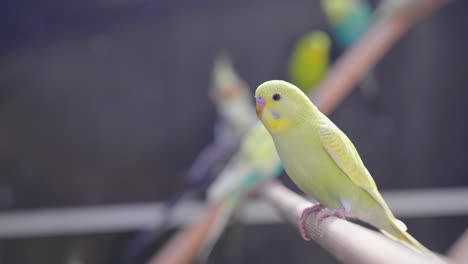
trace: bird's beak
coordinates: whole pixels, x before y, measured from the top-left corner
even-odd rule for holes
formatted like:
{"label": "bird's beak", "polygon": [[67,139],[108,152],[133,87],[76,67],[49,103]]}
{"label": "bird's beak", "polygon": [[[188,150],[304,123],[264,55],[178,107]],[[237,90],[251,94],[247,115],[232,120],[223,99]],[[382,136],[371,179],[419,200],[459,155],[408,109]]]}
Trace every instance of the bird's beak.
{"label": "bird's beak", "polygon": [[256,113],[259,119],[261,119],[262,114],[265,104],[265,100],[261,97],[255,97],[256,101]]}

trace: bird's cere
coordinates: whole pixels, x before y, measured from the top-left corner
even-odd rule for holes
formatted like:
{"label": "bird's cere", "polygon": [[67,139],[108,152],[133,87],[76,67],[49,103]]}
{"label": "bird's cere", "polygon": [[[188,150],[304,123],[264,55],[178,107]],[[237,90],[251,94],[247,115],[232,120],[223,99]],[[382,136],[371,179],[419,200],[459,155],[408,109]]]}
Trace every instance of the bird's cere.
{"label": "bird's cere", "polygon": [[264,106],[265,104],[265,100],[261,97],[255,97],[256,101],[257,106],[258,105],[260,105]]}
{"label": "bird's cere", "polygon": [[255,97],[256,101],[256,113],[259,118],[260,120],[261,118],[265,104],[266,104],[265,100],[261,97]]}

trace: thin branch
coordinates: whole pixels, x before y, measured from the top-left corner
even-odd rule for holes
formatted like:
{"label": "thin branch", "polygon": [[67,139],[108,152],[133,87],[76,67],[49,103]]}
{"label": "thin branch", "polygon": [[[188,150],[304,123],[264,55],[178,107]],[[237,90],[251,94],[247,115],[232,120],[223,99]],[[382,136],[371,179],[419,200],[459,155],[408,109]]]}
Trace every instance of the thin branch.
{"label": "thin branch", "polygon": [[[311,214],[306,225],[306,230],[308,237],[320,245],[338,260],[345,263],[425,263],[429,264],[436,263],[448,263],[441,259],[421,255],[399,243],[385,237],[379,233],[360,226],[348,221],[333,217],[328,218],[318,225],[315,222],[315,214]],[[304,208],[311,206],[313,205],[300,196],[280,184],[273,182],[267,188],[263,188],[260,192],[263,197],[269,200],[290,223],[297,226],[301,214]]]}
{"label": "thin branch", "polygon": [[205,238],[209,235],[210,227],[215,221],[222,210],[222,204],[220,203],[212,207],[209,211],[207,215],[195,224],[187,228],[180,231],[165,244],[163,248],[146,263],[151,264],[171,264],[190,263],[197,254],[198,251],[202,245]]}

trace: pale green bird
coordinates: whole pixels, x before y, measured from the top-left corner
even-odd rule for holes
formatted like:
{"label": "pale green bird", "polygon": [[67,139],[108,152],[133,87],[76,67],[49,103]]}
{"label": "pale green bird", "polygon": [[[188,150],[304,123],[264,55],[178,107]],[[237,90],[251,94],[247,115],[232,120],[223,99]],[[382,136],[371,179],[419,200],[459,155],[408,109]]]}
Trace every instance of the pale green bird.
{"label": "pale green bird", "polygon": [[307,240],[304,227],[308,216],[313,212],[317,212],[317,219],[318,223],[328,216],[336,216],[342,218],[346,216],[359,219],[372,225],[391,238],[400,241],[421,253],[431,252],[406,232],[405,224],[395,218],[380,194],[373,179],[363,163],[351,141],[337,126],[318,110],[304,93],[297,87],[284,81],[273,80],[263,83],[256,89],[256,108],[258,117],[272,136],[278,154],[287,173],[300,189],[318,201],[319,205],[304,210],[300,221],[300,233]]}
{"label": "pale green bird", "polygon": [[282,169],[281,163],[276,151],[270,135],[263,125],[258,121],[249,131],[245,136],[238,151],[230,160],[224,169],[218,176],[213,184],[208,188],[208,199],[212,202],[220,201],[231,196],[241,196],[250,190],[263,180],[273,178],[281,173]]}
{"label": "pale green bird", "polygon": [[318,86],[329,69],[330,59],[330,51],[331,41],[328,35],[321,31],[314,31],[306,34],[299,39],[295,45],[289,60],[289,65],[288,69],[289,73],[289,78],[291,82],[302,89],[305,93],[309,93]]}
{"label": "pale green bird", "polygon": [[[368,0],[322,0],[321,3],[322,8],[333,30],[334,36],[341,47],[348,48],[355,44],[368,30],[374,19],[373,14],[372,7]],[[360,90],[364,96],[369,99],[375,99],[378,93],[378,82],[374,73],[370,72],[363,81],[360,86]],[[402,1],[404,0],[389,0],[391,2]]]}
{"label": "pale green bird", "polygon": [[227,140],[232,140],[233,137],[237,137],[245,133],[248,128],[256,122],[255,118],[252,114],[254,110],[251,103],[252,97],[252,93],[247,84],[236,72],[229,57],[223,52],[216,56],[212,73],[212,87],[210,91],[210,99],[214,102],[219,118],[215,127],[215,141],[221,142]]}
{"label": "pale green bird", "polygon": [[334,35],[341,46],[347,48],[354,44],[368,29],[373,19],[372,10],[370,3],[364,0],[322,0],[321,2],[323,10],[327,17],[327,18],[333,29]]}
{"label": "pale green bird", "polygon": [[211,184],[208,190],[208,201],[212,204],[222,204],[221,208],[222,212],[212,225],[207,239],[199,252],[199,259],[206,259],[228,223],[232,215],[242,199],[250,192],[263,182],[280,175],[283,170],[281,163],[270,135],[263,125],[258,121],[244,137],[238,152],[232,157],[226,166],[218,176],[213,184]]}

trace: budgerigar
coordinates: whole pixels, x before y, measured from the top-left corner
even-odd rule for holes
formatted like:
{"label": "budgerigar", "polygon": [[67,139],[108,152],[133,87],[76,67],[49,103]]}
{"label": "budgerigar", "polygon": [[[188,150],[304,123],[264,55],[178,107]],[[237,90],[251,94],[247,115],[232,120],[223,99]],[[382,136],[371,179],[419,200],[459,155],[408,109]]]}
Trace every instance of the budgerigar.
{"label": "budgerigar", "polygon": [[331,42],[329,36],[325,33],[321,31],[314,31],[306,34],[299,39],[295,45],[289,60],[289,65],[288,69],[290,82],[301,88],[306,93],[312,92],[312,89],[318,87],[319,82],[322,80],[328,70],[330,61],[330,48]]}
{"label": "budgerigar", "polygon": [[251,126],[257,122],[252,104],[252,95],[245,81],[240,78],[235,71],[229,58],[226,54],[221,54],[216,57],[212,73],[212,82],[210,92],[210,98],[216,107],[217,117],[214,130],[214,141],[204,147],[194,160],[187,173],[183,190],[175,194],[164,202],[163,219],[152,231],[145,231],[138,234],[132,240],[121,258],[121,263],[134,263],[136,258],[142,254],[165,229],[168,225],[172,211],[183,198],[204,190],[211,182],[219,169],[230,157],[229,150],[235,141],[233,138],[240,138]]}
{"label": "budgerigar", "polygon": [[[252,98],[252,94],[246,82],[241,79],[234,69],[231,61],[226,54],[222,53],[216,57],[212,73],[212,86],[210,90],[210,98],[216,107],[217,118],[214,129],[214,138],[213,142],[205,147],[196,158],[189,169],[186,179],[186,190],[190,190],[194,188],[204,186],[210,183],[214,177],[210,177],[210,168],[226,161],[229,157],[226,156],[225,149],[228,149],[234,138],[240,137],[257,121],[254,115],[254,108],[251,103]],[[213,172],[214,176],[218,172]]]}
{"label": "budgerigar", "polygon": [[201,250],[200,257],[206,257],[221,234],[236,208],[243,197],[257,187],[260,183],[278,176],[282,173],[283,169],[270,135],[261,123],[257,122],[249,131],[245,136],[237,153],[233,156],[208,190],[208,199],[211,204],[215,204],[222,203],[222,212],[213,225],[209,236]]}
{"label": "budgerigar", "polygon": [[212,81],[211,88],[209,93],[211,101],[215,104],[217,116],[214,127],[214,138],[213,142],[205,147],[195,159],[187,174],[186,181],[188,186],[200,185],[211,182],[212,178],[210,177],[209,169],[228,158],[226,151],[233,143],[233,138],[239,138],[257,121],[253,115],[254,109],[251,103],[252,98],[252,94],[247,84],[236,72],[229,57],[224,53],[220,53],[215,59],[214,66],[212,72]]}
{"label": "budgerigar", "polygon": [[346,216],[359,219],[376,227],[384,234],[409,246],[420,253],[429,253],[431,252],[406,232],[406,227],[402,222],[396,219],[380,194],[373,179],[363,163],[357,151],[350,140],[338,127],[316,108],[306,95],[297,87],[284,81],[273,80],[261,84],[256,91],[256,109],[257,115],[272,137],[279,156],[287,173],[300,189],[318,201],[319,205],[304,210],[300,222],[300,234],[307,239],[304,226],[308,216],[313,212],[317,212],[317,219],[318,223],[328,216],[336,216],[342,218]]}
{"label": "budgerigar", "polygon": [[216,57],[212,74],[213,78],[212,83],[212,88],[210,92],[210,98],[216,106],[216,109],[219,116],[215,129],[215,141],[219,142],[232,140],[232,137],[236,137],[241,135],[246,131],[248,127],[254,124],[256,120],[251,114],[254,110],[251,104],[252,94],[247,84],[235,71],[231,61],[227,55],[223,53]]}
{"label": "budgerigar", "polygon": [[263,125],[258,121],[249,131],[244,138],[238,152],[232,157],[224,169],[218,176],[215,181],[208,190],[208,199],[212,202],[220,201],[233,196],[239,196],[249,191],[260,182],[266,179],[272,178],[278,175],[282,170],[282,166],[273,144],[271,137]]}
{"label": "budgerigar", "polygon": [[338,42],[342,47],[346,48],[354,44],[367,30],[373,19],[371,5],[365,0],[322,0],[322,7],[332,28]]}
{"label": "budgerigar", "polygon": [[[321,0],[322,8],[332,28],[333,34],[339,45],[343,48],[349,48],[362,37],[369,28],[374,19],[371,4],[366,0]],[[360,87],[360,92],[368,98],[375,98],[378,88],[378,83],[373,72],[370,72],[363,81]],[[398,0],[389,0],[393,2]]]}

